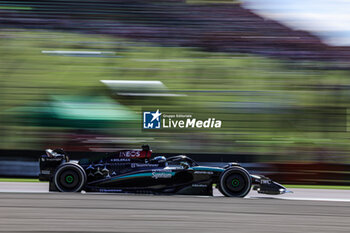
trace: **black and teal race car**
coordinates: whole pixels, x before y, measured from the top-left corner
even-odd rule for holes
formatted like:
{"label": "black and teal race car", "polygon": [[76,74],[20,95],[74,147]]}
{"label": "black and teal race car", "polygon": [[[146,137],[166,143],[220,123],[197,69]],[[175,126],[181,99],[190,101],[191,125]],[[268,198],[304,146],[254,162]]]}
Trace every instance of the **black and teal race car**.
{"label": "black and teal race car", "polygon": [[165,194],[213,195],[213,185],[215,184],[222,194],[229,197],[243,197],[247,195],[252,188],[260,193],[275,195],[287,192],[286,188],[264,176],[251,174],[237,163],[229,163],[222,167],[201,166],[189,157],[184,155],[173,156],[167,158],[163,156],[151,157],[151,151],[148,146],[144,146],[139,150],[123,150],[105,156],[92,159],[82,159],[78,161],[71,161],[66,153],[61,149],[52,150],[48,149],[45,155],[40,156],[40,170],[39,179],[42,181],[49,181],[49,191],[72,192],[77,192],[83,190],[89,192],[138,193]]}

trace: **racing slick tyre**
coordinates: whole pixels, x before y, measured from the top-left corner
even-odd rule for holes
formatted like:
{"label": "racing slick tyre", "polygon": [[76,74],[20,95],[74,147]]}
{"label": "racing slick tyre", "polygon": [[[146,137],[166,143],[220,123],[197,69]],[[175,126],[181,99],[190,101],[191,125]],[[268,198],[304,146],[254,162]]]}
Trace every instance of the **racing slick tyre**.
{"label": "racing slick tyre", "polygon": [[85,185],[87,180],[87,178],[86,174],[84,170],[80,165],[73,163],[65,163],[60,166],[57,169],[55,173],[53,181],[55,185],[60,192],[77,192],[81,190]]}
{"label": "racing slick tyre", "polygon": [[252,183],[251,177],[249,173],[244,168],[240,167],[233,167],[226,170],[220,175],[219,182],[219,186],[218,188],[220,192],[224,195],[228,197],[243,197],[247,195],[250,191]]}

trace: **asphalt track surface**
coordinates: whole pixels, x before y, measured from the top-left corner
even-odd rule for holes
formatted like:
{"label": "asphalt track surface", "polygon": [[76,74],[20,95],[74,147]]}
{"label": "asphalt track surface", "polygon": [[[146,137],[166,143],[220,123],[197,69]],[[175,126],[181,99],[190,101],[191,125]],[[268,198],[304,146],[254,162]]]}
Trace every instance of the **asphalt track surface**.
{"label": "asphalt track surface", "polygon": [[277,196],[266,196],[250,193],[247,198],[227,198],[219,196],[210,197],[182,196],[128,195],[123,194],[69,193],[47,193],[47,183],[0,183],[0,232],[49,232],[53,233],[64,232],[163,232],[264,232],[350,232],[350,190],[317,190],[293,189],[294,193]]}

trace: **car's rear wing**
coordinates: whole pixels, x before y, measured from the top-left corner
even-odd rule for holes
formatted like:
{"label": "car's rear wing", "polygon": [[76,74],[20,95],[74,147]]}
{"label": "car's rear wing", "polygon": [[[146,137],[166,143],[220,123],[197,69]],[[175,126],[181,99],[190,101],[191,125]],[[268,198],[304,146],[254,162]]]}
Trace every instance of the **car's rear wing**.
{"label": "car's rear wing", "polygon": [[59,165],[65,162],[69,162],[69,158],[65,152],[61,149],[57,149],[53,150],[49,149],[46,149],[46,154],[40,156],[39,161],[39,165],[40,169],[39,178],[40,181],[49,181],[52,175],[56,169]]}

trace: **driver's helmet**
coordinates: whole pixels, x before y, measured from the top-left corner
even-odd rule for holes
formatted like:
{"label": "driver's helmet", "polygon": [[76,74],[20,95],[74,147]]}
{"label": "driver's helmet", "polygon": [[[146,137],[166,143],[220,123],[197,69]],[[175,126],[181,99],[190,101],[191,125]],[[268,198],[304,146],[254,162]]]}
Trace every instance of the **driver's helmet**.
{"label": "driver's helmet", "polygon": [[185,162],[186,161],[181,161],[180,163],[180,167],[181,165],[184,169],[188,169],[190,167],[189,163]]}

